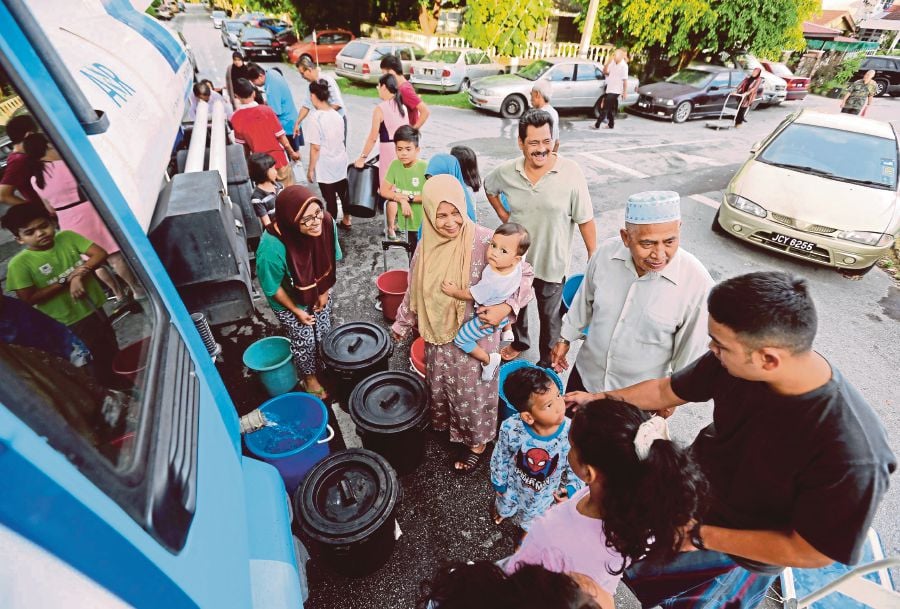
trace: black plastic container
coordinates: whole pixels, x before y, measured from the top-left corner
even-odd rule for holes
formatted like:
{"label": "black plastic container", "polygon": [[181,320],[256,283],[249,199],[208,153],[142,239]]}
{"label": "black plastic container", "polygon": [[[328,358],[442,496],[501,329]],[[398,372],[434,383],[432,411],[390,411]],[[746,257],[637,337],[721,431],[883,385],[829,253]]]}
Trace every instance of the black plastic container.
{"label": "black plastic container", "polygon": [[375,216],[378,205],[379,173],[378,166],[378,156],[367,162],[361,170],[351,163],[348,167],[348,178],[350,201],[345,209],[351,216],[363,218],[371,218]]}
{"label": "black plastic container", "polygon": [[348,449],[332,454],[312,469],[294,495],[294,507],[301,529],[316,545],[324,562],[337,572],[353,577],[365,576],[381,567],[389,560],[395,544],[395,514],[399,499],[400,489],[397,474],[384,458],[374,452],[363,449]]}
{"label": "black plastic container", "polygon": [[375,373],[388,370],[390,357],[393,350],[393,344],[387,330],[375,324],[367,322],[351,322],[334,328],[320,343],[320,355],[328,375],[328,385],[344,410],[349,411],[349,396],[358,383]]}
{"label": "black plastic container", "polygon": [[429,413],[424,382],[418,377],[408,372],[389,371],[375,374],[360,382],[352,392],[349,402],[350,415],[365,448],[372,450],[385,457],[401,476],[410,473],[421,464],[424,455],[425,441],[425,430],[429,421]]}

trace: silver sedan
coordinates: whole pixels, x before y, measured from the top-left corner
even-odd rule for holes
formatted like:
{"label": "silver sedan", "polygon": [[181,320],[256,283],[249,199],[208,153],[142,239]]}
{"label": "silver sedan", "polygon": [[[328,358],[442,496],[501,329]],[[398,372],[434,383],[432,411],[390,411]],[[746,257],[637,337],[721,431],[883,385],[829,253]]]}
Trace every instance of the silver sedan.
{"label": "silver sedan", "polygon": [[412,62],[410,80],[417,89],[451,92],[468,91],[472,82],[486,76],[502,74],[506,71],[502,65],[493,61],[487,53],[477,49],[445,48],[433,50],[422,59]]}
{"label": "silver sedan", "polygon": [[[485,77],[472,83],[469,93],[469,103],[478,108],[499,113],[505,118],[518,118],[529,106],[530,93],[537,80],[548,80],[551,85],[551,103],[555,109],[572,108],[592,109],[596,114],[599,100],[607,88],[601,64],[589,60],[574,58],[551,58],[534,61],[516,73]],[[636,102],[638,82],[636,78],[629,77],[626,97],[623,106]]]}

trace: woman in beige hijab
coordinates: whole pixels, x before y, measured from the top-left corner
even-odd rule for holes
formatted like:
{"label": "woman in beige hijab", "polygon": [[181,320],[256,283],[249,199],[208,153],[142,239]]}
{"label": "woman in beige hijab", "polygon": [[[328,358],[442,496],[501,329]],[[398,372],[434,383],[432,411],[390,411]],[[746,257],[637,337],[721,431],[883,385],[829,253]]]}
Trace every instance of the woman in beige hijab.
{"label": "woman in beige hijab", "polygon": [[[453,340],[463,323],[475,314],[472,303],[452,298],[442,293],[440,284],[447,280],[464,289],[478,282],[486,263],[485,257],[493,231],[475,224],[467,217],[465,192],[458,180],[451,175],[437,175],[427,180],[423,189],[423,234],[412,263],[410,284],[392,329],[395,339],[405,338],[414,327],[425,340],[426,376],[433,428],[437,431],[449,430],[451,442],[461,444],[461,450],[454,460],[453,469],[459,473],[468,473],[476,468],[488,442],[494,439],[497,419],[498,389],[496,377],[489,381],[481,381],[481,366],[455,345]],[[533,271],[524,268],[520,288],[503,304],[479,308],[478,315],[485,323],[496,326],[505,318],[514,316],[532,297]],[[479,345],[489,352],[497,351],[501,333],[495,332],[479,341]]]}

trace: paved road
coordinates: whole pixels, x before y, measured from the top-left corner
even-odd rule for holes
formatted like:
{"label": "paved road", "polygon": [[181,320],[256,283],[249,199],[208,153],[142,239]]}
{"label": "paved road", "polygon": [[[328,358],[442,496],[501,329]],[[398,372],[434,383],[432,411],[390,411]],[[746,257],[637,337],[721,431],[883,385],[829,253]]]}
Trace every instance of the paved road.
{"label": "paved road", "polygon": [[[849,281],[832,271],[777,256],[712,233],[709,228],[727,182],[744,160],[752,143],[764,137],[788,114],[798,107],[837,112],[837,100],[812,97],[751,113],[750,122],[739,130],[716,131],[705,128],[705,121],[694,121],[681,125],[635,117],[620,120],[615,130],[591,131],[592,121],[582,114],[561,116],[561,154],[577,160],[588,178],[600,239],[615,236],[623,221],[625,199],[632,192],[654,189],[676,189],[682,196],[683,246],[699,257],[717,280],[756,270],[779,269],[802,275],[811,281],[819,310],[820,326],[817,348],[845,373],[877,409],[888,428],[892,446],[900,453],[897,364],[900,360],[900,289],[879,269],[856,281]],[[393,566],[369,578],[348,582],[314,570],[314,594],[310,607],[410,607],[416,593],[416,582],[427,576],[434,562],[444,558],[499,558],[509,549],[508,531],[490,526],[485,516],[488,495],[485,469],[468,478],[452,478],[446,471],[446,444],[437,439],[430,441],[428,456],[422,470],[404,480],[405,497],[399,520],[406,533],[398,544]],[[517,154],[514,122],[476,111],[435,107],[423,133],[422,154],[424,158],[463,143],[477,151],[482,172]],[[377,245],[380,220],[356,221],[351,236],[342,240],[348,258],[340,267],[335,313],[337,322],[376,317],[371,305],[375,292],[372,277],[381,271],[381,252]],[[224,70],[230,60],[208,18],[192,14],[175,20],[193,46],[201,71],[219,85],[224,83]],[[900,554],[900,485],[896,481],[875,521],[888,554]],[[350,118],[349,152],[352,159],[360,150],[368,129],[373,99],[345,96]],[[679,413],[672,421],[676,435],[687,442],[710,418],[710,407],[701,405]],[[900,98],[877,98],[868,116],[900,125]],[[282,66],[298,100],[303,94],[303,82],[290,66]],[[496,226],[499,221],[483,199],[478,209],[479,220],[487,226]],[[571,272],[581,272],[586,263],[583,245],[577,245]],[[400,348],[394,358],[395,367],[404,366],[405,350]],[[390,257],[389,266],[406,264],[401,257]],[[636,606],[623,596],[620,607]],[[355,440],[350,433],[344,433],[349,444]]]}

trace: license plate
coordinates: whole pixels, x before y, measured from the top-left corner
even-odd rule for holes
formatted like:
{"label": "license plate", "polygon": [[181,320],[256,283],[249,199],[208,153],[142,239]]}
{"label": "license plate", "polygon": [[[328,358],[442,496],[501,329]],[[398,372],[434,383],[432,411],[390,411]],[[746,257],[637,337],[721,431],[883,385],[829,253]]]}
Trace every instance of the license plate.
{"label": "license plate", "polygon": [[816,245],[815,243],[795,238],[777,233],[772,233],[770,240],[775,243],[788,246],[788,248],[804,252],[811,252],[815,249]]}
{"label": "license plate", "polygon": [[352,70],[355,69],[355,65],[354,64],[344,63],[343,66],[346,69]]}

